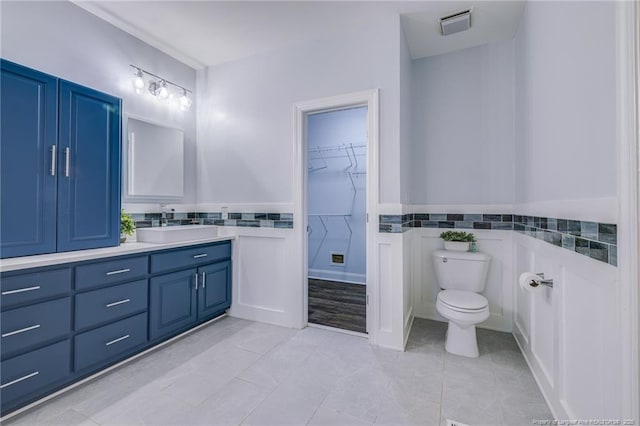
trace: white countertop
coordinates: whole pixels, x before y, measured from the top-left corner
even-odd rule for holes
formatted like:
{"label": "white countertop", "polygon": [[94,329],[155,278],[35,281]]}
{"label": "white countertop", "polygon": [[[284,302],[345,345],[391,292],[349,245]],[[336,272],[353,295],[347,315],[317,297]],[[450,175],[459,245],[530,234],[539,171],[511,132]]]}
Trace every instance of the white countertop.
{"label": "white countertop", "polygon": [[235,236],[220,236],[216,237],[198,240],[158,244],[156,243],[126,242],[116,247],[112,247],[56,253],[10,258],[0,260],[0,272],[5,272],[31,268],[55,265],[97,259],[108,257],[126,255],[187,246],[235,239]]}

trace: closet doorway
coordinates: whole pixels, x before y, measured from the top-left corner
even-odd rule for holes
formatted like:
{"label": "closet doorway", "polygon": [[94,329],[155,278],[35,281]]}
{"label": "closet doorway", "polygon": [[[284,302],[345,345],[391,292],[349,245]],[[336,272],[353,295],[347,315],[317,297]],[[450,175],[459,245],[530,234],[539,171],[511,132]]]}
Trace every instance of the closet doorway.
{"label": "closet doorway", "polygon": [[308,323],[366,334],[366,273],[367,149],[368,107],[362,106],[309,113],[306,118],[306,148],[307,168],[306,191],[307,209]]}
{"label": "closet doorway", "polygon": [[[301,327],[318,324],[314,309],[315,301],[315,284],[358,285],[347,290],[365,290],[364,298],[360,295],[359,304],[364,299],[364,310],[365,330],[353,331],[353,327],[342,328],[346,333],[366,334],[370,343],[376,344],[381,324],[379,304],[380,299],[378,277],[379,273],[378,258],[379,245],[378,236],[379,184],[379,92],[375,89],[296,103],[294,107],[295,140],[294,149],[295,162],[294,185],[294,229],[296,244],[300,251],[295,254],[299,290]],[[334,140],[321,143],[315,139],[309,140],[308,127],[310,123],[340,111],[365,112],[365,132],[359,136],[365,147],[355,148],[362,144],[349,133],[343,138],[336,136]],[[327,176],[336,184],[342,180],[348,190],[340,194],[330,189],[323,190],[325,195],[317,201],[316,194],[311,194],[319,183],[314,175],[331,168],[335,171]],[[361,268],[357,273],[348,268],[355,258],[349,245],[353,245],[360,232],[364,232],[364,281]],[[348,220],[352,204],[355,212],[364,208],[364,229],[354,229],[353,223]],[[335,328],[345,327],[346,322],[337,321],[340,313],[335,310],[323,316],[332,319],[332,325],[317,325]],[[340,155],[346,163],[331,165],[328,162],[342,159],[325,157]],[[311,283],[311,292],[308,278],[320,280],[325,283]],[[335,244],[328,243],[335,238],[329,234],[337,233]],[[322,267],[323,250],[325,267]],[[363,203],[365,207],[359,207],[358,202]]]}

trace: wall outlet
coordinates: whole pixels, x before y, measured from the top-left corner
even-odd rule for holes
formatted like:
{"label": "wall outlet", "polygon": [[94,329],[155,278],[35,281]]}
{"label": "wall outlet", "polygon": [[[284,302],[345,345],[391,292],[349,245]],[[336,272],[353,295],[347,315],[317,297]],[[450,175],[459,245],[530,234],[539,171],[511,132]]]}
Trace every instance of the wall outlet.
{"label": "wall outlet", "polygon": [[221,219],[223,220],[227,220],[228,218],[228,207],[224,206],[225,207],[221,207]]}

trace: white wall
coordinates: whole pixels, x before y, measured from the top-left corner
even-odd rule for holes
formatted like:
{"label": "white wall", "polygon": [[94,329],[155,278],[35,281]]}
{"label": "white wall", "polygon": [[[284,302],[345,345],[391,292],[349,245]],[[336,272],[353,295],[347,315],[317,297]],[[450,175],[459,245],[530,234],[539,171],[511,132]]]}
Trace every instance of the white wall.
{"label": "white wall", "polygon": [[400,33],[399,17],[387,17],[372,18],[369,25],[351,33],[294,47],[254,56],[243,60],[213,67],[198,73],[198,183],[198,201],[205,203],[291,203],[293,199],[293,105],[297,102],[371,89],[380,87],[380,175],[380,197],[385,202],[400,202],[399,117],[399,68],[397,50]]}
{"label": "white wall", "polygon": [[181,128],[185,134],[185,203],[195,202],[196,191],[195,158],[195,102],[189,113],[161,104],[149,94],[139,95],[134,93],[131,79],[133,72],[130,63],[139,66],[195,91],[195,70],[98,18],[69,2],[59,1],[32,2],[28,1],[4,2],[0,4],[1,12],[0,33],[2,58],[123,98],[123,128],[126,123],[125,115],[131,114],[143,119],[162,123],[167,126]]}
{"label": "white wall", "polygon": [[[614,2],[528,2],[515,41],[515,72],[516,80],[515,211],[525,214],[616,223],[617,197],[615,51]],[[632,413],[624,413],[623,404],[631,397],[624,390],[631,379],[623,370],[621,321],[625,321],[620,285],[617,268],[514,232],[514,265],[516,276],[525,271],[544,272],[546,277],[554,279],[554,287],[532,294],[516,288],[514,334],[542,390],[557,418],[626,418]]]}
{"label": "white wall", "polygon": [[[528,2],[515,41],[516,109],[515,202],[523,204],[555,200],[596,199],[616,196],[615,101],[615,57],[614,2]],[[589,220],[600,220],[597,216]]]}
{"label": "white wall", "polygon": [[480,46],[414,61],[411,87],[413,111],[412,121],[411,174],[408,197],[411,204],[510,204],[513,199],[513,154],[514,150],[513,109],[514,86],[513,41],[504,41]]}

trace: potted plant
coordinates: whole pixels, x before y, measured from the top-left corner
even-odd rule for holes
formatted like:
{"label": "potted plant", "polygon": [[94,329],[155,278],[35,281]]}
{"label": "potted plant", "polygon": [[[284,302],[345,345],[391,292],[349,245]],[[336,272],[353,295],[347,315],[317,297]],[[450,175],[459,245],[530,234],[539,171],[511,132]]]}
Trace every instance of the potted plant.
{"label": "potted plant", "polygon": [[128,214],[121,210],[121,218],[120,239],[120,243],[125,243],[127,236],[133,235],[135,228],[135,223],[132,217]]}
{"label": "potted plant", "polygon": [[460,231],[445,231],[440,234],[440,238],[444,239],[445,250],[460,251],[469,251],[471,243],[475,241],[475,236],[471,233]]}

